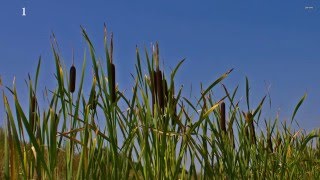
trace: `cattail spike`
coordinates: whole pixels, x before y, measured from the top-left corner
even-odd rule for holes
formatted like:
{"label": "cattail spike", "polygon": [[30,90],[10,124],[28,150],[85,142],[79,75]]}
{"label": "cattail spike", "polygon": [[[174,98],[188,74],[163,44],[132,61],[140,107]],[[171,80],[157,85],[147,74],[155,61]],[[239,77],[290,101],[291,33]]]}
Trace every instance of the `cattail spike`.
{"label": "cattail spike", "polygon": [[226,132],[226,119],[225,114],[226,116],[225,111],[225,104],[223,101],[220,106],[220,128],[225,134]]}
{"label": "cattail spike", "polygon": [[72,65],[70,69],[70,74],[69,87],[69,91],[72,93],[74,93],[75,89],[76,77],[76,69],[74,65]]}

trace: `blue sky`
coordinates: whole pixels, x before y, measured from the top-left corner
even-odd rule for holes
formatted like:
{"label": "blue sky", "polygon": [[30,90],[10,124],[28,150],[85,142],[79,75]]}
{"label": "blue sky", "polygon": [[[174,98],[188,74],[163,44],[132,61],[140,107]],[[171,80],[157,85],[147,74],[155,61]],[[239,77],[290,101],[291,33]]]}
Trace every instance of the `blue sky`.
{"label": "blue sky", "polygon": [[[320,1],[312,0],[277,0],[263,1],[259,0],[237,1],[226,0],[222,1],[191,1],[187,0],[167,1],[98,1],[94,2],[81,0],[75,1],[63,1],[14,0],[0,2],[0,63],[0,74],[5,85],[11,85],[14,75],[22,97],[26,87],[24,81],[29,73],[34,74],[38,58],[41,54],[43,60],[40,81],[42,86],[54,87],[54,63],[50,45],[50,33],[55,32],[65,64],[69,67],[71,63],[71,50],[75,49],[76,64],[79,69],[82,62],[83,53],[86,46],[80,32],[80,25],[84,26],[91,38],[97,50],[97,55],[103,58],[103,23],[107,24],[108,30],[114,32],[115,46],[115,63],[119,72],[117,76],[120,89],[129,89],[127,82],[131,82],[130,73],[134,73],[135,53],[135,45],[139,46],[142,51],[145,47],[149,48],[151,43],[159,41],[161,57],[168,73],[183,57],[187,59],[178,74],[178,80],[180,84],[184,84],[186,92],[192,83],[196,95],[200,82],[207,85],[229,69],[236,68],[225,83],[232,89],[239,84],[241,89],[240,93],[244,95],[246,75],[250,81],[253,105],[257,105],[258,101],[266,94],[266,83],[271,85],[270,93],[272,100],[272,107],[267,117],[274,117],[278,110],[282,119],[289,119],[299,99],[307,92],[308,96],[297,116],[297,120],[303,128],[309,129],[320,126],[320,17]],[[22,7],[25,7],[27,16],[22,16]],[[3,117],[3,107],[1,103],[1,117]],[[305,9],[310,5],[314,9]]]}

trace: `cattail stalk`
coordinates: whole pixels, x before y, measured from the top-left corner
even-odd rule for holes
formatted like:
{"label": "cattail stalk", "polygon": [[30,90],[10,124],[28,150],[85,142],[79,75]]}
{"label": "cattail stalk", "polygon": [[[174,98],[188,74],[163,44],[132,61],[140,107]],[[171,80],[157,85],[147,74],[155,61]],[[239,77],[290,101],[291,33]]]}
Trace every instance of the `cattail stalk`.
{"label": "cattail stalk", "polygon": [[112,103],[116,102],[116,92],[115,77],[115,65],[113,64],[111,64],[111,72],[112,76],[111,89],[112,90],[111,93],[111,97]]}
{"label": "cattail stalk", "polygon": [[111,93],[111,102],[114,103],[116,102],[116,87],[115,78],[116,80],[115,75],[115,65],[113,63],[113,33],[111,34],[110,47],[110,54],[109,52],[110,60],[110,65],[111,77],[110,81],[111,80],[110,84],[111,88],[110,95]]}

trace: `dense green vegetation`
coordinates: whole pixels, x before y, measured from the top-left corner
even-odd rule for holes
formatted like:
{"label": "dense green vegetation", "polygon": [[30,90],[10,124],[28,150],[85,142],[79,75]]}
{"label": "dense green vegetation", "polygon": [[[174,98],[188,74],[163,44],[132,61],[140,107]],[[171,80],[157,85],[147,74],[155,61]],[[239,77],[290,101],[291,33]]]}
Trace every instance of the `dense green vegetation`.
{"label": "dense green vegetation", "polygon": [[[183,64],[182,59],[168,76],[159,65],[159,49],[156,43],[151,53],[136,51],[136,64],[133,78],[135,82],[129,97],[119,90],[116,85],[117,69],[113,62],[113,43],[112,36],[109,40],[105,29],[104,45],[105,49],[105,65],[98,60],[94,47],[83,28],[82,33],[88,45],[90,53],[90,61],[83,57],[83,66],[69,71],[64,68],[54,35],[52,39],[52,49],[56,65],[55,79],[58,87],[47,92],[48,108],[39,107],[37,86],[41,68],[40,58],[34,79],[28,78],[29,107],[22,107],[14,84],[3,91],[3,101],[5,108],[5,125],[0,132],[0,151],[1,179],[97,179],[101,178],[108,179],[266,179],[320,179],[320,130],[315,130],[308,133],[302,130],[291,130],[291,123],[281,123],[279,119],[270,120],[260,117],[266,97],[261,98],[261,102],[254,108],[250,102],[249,81],[246,82],[245,104],[244,110],[237,99],[238,88],[230,90],[221,83],[233,70],[228,71],[201,91],[196,102],[182,95],[182,89],[175,84],[175,75]],[[83,79],[88,73],[84,71],[90,62],[93,67],[94,75],[92,79],[90,97],[86,97],[82,87],[90,85]],[[221,88],[224,93],[222,97],[213,96],[214,88]],[[293,111],[292,122],[300,106],[304,100],[304,96]],[[262,130],[256,127],[260,124],[264,124],[266,128]],[[127,107],[121,110],[119,102]],[[13,102],[9,101],[7,97],[13,97]],[[147,63],[147,68],[141,65]],[[98,123],[97,118],[104,123]]]}

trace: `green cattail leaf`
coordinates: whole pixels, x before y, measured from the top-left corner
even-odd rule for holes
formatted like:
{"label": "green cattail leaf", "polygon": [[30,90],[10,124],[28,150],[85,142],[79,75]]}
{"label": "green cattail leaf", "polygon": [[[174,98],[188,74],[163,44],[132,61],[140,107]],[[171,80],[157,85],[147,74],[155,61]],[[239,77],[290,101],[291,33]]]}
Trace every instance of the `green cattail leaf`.
{"label": "green cattail leaf", "polygon": [[199,104],[202,99],[206,97],[204,96],[214,87],[229,75],[233,70],[232,68],[231,70],[230,70],[221,76],[208,87],[202,94],[201,98],[199,99],[197,104]]}
{"label": "green cattail leaf", "polygon": [[171,75],[171,83],[173,81],[176,74],[179,68],[183,63],[185,60],[185,58],[181,60],[172,72]]}
{"label": "green cattail leaf", "polygon": [[48,167],[45,160],[43,152],[42,152],[40,147],[36,139],[35,135],[34,135],[31,127],[30,126],[24,113],[16,96],[16,92],[15,91],[15,96],[14,100],[16,108],[17,113],[19,114],[26,129],[28,133],[30,140],[31,143],[35,149],[35,150],[40,161],[42,166],[48,175],[48,176],[51,180],[51,176],[52,177],[50,172],[51,172]]}
{"label": "green cattail leaf", "polygon": [[259,105],[253,113],[253,117],[255,117],[258,112],[261,111],[263,104],[266,98],[266,97],[265,95],[261,101],[260,101]]}
{"label": "green cattail leaf", "polygon": [[37,91],[36,92],[37,89],[38,80],[40,69],[41,61],[41,57],[40,55],[38,62],[36,73],[35,80],[35,84],[34,87],[36,93]]}
{"label": "green cattail leaf", "polygon": [[304,94],[304,95],[300,100],[296,106],[293,113],[291,120],[291,124],[292,122],[293,121],[296,114],[301,105],[304,101],[307,95],[308,94]]}
{"label": "green cattail leaf", "polygon": [[[19,139],[19,138],[16,126],[15,125],[14,118],[7,98],[3,91],[3,99],[6,112],[7,116],[7,133],[8,135],[12,134],[13,136],[14,141],[16,148],[18,152],[19,157],[21,161],[23,160],[23,156],[22,152],[21,143]],[[24,174],[26,173],[24,165],[22,165],[23,173]],[[10,148],[10,144],[11,142],[9,140],[8,144],[8,148]],[[9,157],[8,160],[9,162]]]}
{"label": "green cattail leaf", "polygon": [[305,148],[308,142],[309,142],[313,139],[316,138],[320,138],[320,135],[318,134],[310,133],[312,134],[307,135],[307,137],[305,137],[301,143],[301,145],[299,151],[302,152]]}
{"label": "green cattail leaf", "polygon": [[213,111],[220,105],[220,102],[217,103],[210,108],[210,109],[205,112],[202,118],[205,118]]}

